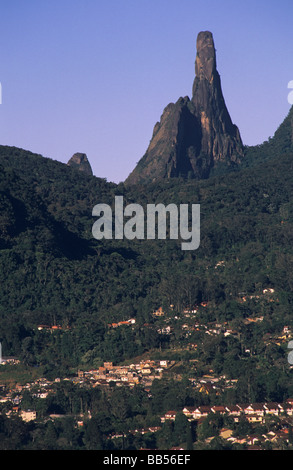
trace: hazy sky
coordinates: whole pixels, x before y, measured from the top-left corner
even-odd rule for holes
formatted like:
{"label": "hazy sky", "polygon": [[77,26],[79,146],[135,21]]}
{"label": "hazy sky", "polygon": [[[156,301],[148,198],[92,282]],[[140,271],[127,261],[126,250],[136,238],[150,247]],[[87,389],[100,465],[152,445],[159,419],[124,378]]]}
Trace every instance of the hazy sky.
{"label": "hazy sky", "polygon": [[287,83],[293,79],[293,0],[287,0],[221,0],[0,0],[0,59],[0,80],[2,87],[2,103],[0,107],[0,144],[20,147],[65,163],[76,152],[83,152],[87,154],[95,175],[117,182],[125,180],[147,149],[155,123],[159,120],[165,106],[183,96],[191,97],[196,49],[196,37],[201,30],[208,30],[213,33],[217,55],[217,67],[221,77],[224,97],[233,122],[238,125],[244,144],[252,145],[261,143],[274,133],[289,111]]}

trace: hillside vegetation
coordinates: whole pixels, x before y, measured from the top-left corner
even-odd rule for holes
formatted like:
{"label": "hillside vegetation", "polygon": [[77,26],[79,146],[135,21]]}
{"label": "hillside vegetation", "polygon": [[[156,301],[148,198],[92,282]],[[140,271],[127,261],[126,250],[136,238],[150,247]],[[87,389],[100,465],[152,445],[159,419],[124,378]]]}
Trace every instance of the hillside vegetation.
{"label": "hillside vegetation", "polygon": [[[0,227],[1,232],[0,277],[0,337],[6,355],[21,355],[33,363],[64,366],[77,366],[86,358],[123,360],[159,346],[159,334],[151,334],[143,325],[155,322],[151,313],[160,306],[167,308],[172,304],[174,315],[205,301],[210,305],[206,320],[232,321],[253,314],[263,313],[267,324],[292,325],[291,309],[293,276],[292,261],[293,214],[292,189],[292,154],[287,143],[288,125],[285,119],[283,127],[270,142],[259,147],[247,149],[247,168],[201,181],[176,178],[154,184],[126,187],[121,183],[117,185],[93,176],[86,176],[63,164],[17,148],[0,147],[0,192],[1,204]],[[113,206],[115,195],[123,195],[125,204],[136,202],[144,207],[148,203],[201,204],[201,240],[199,249],[194,251],[182,251],[178,240],[95,240],[91,231],[94,220],[91,214],[95,204],[102,202]],[[260,304],[245,307],[237,301],[241,292],[252,296],[267,287],[274,288],[278,295],[278,302],[265,308]],[[38,324],[61,325],[65,333],[53,341],[42,342],[37,331]],[[109,332],[108,323],[136,318],[136,328],[123,331]],[[214,269],[220,260],[221,269]],[[164,347],[171,347],[169,338]],[[278,147],[282,153],[275,155]]]}

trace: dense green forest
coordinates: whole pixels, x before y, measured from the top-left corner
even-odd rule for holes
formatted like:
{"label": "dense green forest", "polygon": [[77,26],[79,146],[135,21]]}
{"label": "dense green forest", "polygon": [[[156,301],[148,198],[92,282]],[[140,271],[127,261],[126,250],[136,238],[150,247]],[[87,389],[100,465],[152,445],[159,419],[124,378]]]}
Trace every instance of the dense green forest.
{"label": "dense green forest", "polygon": [[[97,367],[107,360],[117,364],[148,352],[168,358],[168,352],[178,350],[178,358],[186,365],[191,358],[198,361],[197,374],[210,370],[238,379],[237,388],[220,399],[234,404],[237,400],[260,401],[266,399],[281,401],[293,394],[293,383],[287,361],[286,345],[268,344],[263,340],[268,335],[280,335],[285,325],[293,330],[292,302],[293,274],[293,182],[292,109],[272,139],[259,146],[246,148],[246,156],[241,169],[204,180],[176,178],[152,184],[128,187],[93,176],[87,176],[61,163],[18,148],[0,146],[0,339],[4,356],[17,356],[25,367],[40,367],[40,374],[51,378],[69,375],[79,368]],[[201,204],[201,246],[195,251],[183,251],[179,240],[95,240],[92,235],[92,208],[100,202],[113,206],[115,195],[123,195],[125,204],[133,202],[145,206],[150,203]],[[186,396],[170,394],[170,399],[158,404],[159,396],[166,396],[179,385],[154,382],[151,405],[142,391],[128,391],[126,411],[128,428],[138,415],[143,424],[157,420],[156,410],[162,412],[171,407],[180,410],[183,405],[205,403],[190,387],[185,388]],[[228,323],[239,336],[211,338],[195,330],[187,338],[176,327],[175,317],[181,317],[184,310],[193,308],[205,301],[209,307],[198,310],[197,321],[206,324],[210,322]],[[114,411],[108,413],[107,419],[98,413],[100,437],[92,437],[90,421],[82,438],[83,446],[107,446],[106,434],[118,426]],[[82,401],[93,410],[95,400],[106,400],[110,408],[112,400],[96,390],[81,399],[79,391],[74,395],[80,405]],[[152,312],[162,306],[167,314],[164,320],[174,327],[171,335],[159,334],[160,320],[154,318]],[[67,436],[65,429],[51,429],[47,425],[45,437],[55,433],[66,442],[81,438],[79,434]],[[136,319],[135,327],[108,328],[110,323],[130,319]],[[38,325],[60,325],[61,329],[53,334],[38,330]],[[272,303],[258,296],[267,288],[274,289],[275,295]],[[61,409],[67,414],[69,404],[56,402],[47,404],[47,409]],[[263,316],[263,322],[248,324],[242,321],[251,316]],[[6,418],[2,417],[0,432],[5,434]],[[188,352],[192,343],[200,344],[196,351]],[[172,442],[177,443],[176,430],[172,428]],[[248,302],[238,301],[244,295],[248,297]],[[91,439],[98,439],[100,443],[91,443]]]}
{"label": "dense green forest", "polygon": [[[37,342],[34,330],[38,324],[58,324],[71,328],[70,340],[66,340],[68,349],[71,342],[73,351],[67,354],[76,364],[89,350],[98,349],[98,355],[104,358],[107,348],[107,323],[134,317],[140,325],[152,320],[151,312],[161,305],[175,305],[178,312],[203,300],[213,302],[217,306],[214,312],[224,311],[239,292],[254,293],[268,286],[273,287],[278,291],[280,303],[275,307],[284,324],[291,322],[292,285],[293,281],[292,258],[292,153],[284,151],[283,138],[270,140],[274,153],[280,140],[279,147],[283,152],[258,163],[252,158],[253,165],[239,171],[201,181],[177,179],[136,187],[125,188],[123,184],[116,185],[95,177],[87,177],[67,166],[20,149],[0,147],[1,249],[0,335],[6,355],[20,355],[23,340],[30,337]],[[201,242],[198,250],[187,252],[181,250],[179,240],[95,240],[91,231],[94,220],[91,214],[94,205],[101,202],[113,205],[115,195],[123,195],[125,203],[135,202],[144,206],[148,203],[201,203]],[[137,353],[149,348],[149,340],[139,329],[134,344],[140,344]],[[243,314],[238,308],[228,314],[236,318]],[[226,263],[219,271],[214,266],[221,259]],[[258,150],[249,148],[247,152],[247,160]]]}

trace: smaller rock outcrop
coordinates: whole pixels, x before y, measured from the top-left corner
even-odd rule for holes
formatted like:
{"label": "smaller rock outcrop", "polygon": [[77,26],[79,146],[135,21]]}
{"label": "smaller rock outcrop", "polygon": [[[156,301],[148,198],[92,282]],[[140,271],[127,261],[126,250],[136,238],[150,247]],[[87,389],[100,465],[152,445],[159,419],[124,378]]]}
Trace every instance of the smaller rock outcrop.
{"label": "smaller rock outcrop", "polygon": [[78,170],[89,176],[92,176],[93,174],[91,166],[85,153],[75,153],[70,159],[67,164],[67,165],[77,169]]}

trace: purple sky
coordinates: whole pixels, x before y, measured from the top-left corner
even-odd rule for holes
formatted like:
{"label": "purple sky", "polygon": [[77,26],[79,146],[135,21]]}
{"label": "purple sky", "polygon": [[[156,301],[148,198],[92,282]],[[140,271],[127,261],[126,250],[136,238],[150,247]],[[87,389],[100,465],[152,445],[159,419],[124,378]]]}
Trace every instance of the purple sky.
{"label": "purple sky", "polygon": [[252,145],[261,143],[274,133],[289,111],[287,83],[293,79],[293,0],[247,0],[239,2],[228,0],[50,0],[1,0],[0,80],[2,87],[2,103],[0,107],[0,144],[20,147],[66,163],[75,152],[83,152],[87,154],[95,175],[117,183],[125,179],[145,152],[151,138],[154,125],[159,120],[165,106],[183,96],[191,97],[196,49],[196,37],[201,30],[209,30],[213,33],[217,54],[217,67],[221,77],[224,96],[233,122],[238,125],[244,144]]}

